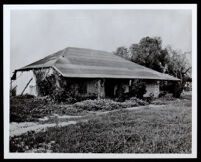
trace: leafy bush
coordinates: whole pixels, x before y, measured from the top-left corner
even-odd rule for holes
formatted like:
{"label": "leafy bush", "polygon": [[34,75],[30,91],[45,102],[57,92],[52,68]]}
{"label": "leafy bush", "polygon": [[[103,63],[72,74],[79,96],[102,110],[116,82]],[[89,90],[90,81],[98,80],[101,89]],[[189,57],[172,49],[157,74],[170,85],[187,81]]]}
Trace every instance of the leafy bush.
{"label": "leafy bush", "polygon": [[129,92],[125,93],[124,93],[123,89],[121,89],[118,91],[118,95],[116,96],[115,101],[120,102],[125,102],[123,101],[130,99],[128,98],[135,97],[141,99],[143,99],[143,96],[146,92],[146,85],[144,81],[137,79],[135,79],[132,83],[131,87],[130,88]]}
{"label": "leafy bush", "polygon": [[[48,101],[43,99],[33,98],[29,95],[24,95],[26,96],[20,96],[12,97],[10,101],[10,122],[17,122],[32,121],[36,121],[37,119],[38,118],[43,117],[51,113],[51,108],[47,106],[49,102]],[[30,96],[32,98],[29,98]],[[26,98],[27,96],[28,98]]]}
{"label": "leafy bush", "polygon": [[91,100],[87,100],[80,102],[75,103],[73,106],[80,109],[91,111],[104,110],[102,111],[109,110],[107,111],[112,110],[124,108],[132,107],[136,106],[145,105],[148,103],[144,101],[136,98],[137,97],[132,97],[131,99],[127,100],[124,102],[117,102],[109,99]]}
{"label": "leafy bush", "polygon": [[97,98],[96,94],[92,94],[84,95],[83,96],[78,94],[75,94],[75,91],[70,89],[70,90],[66,88],[62,88],[55,90],[50,96],[50,97],[54,102],[61,103],[61,102],[69,104],[74,104],[74,103],[89,99],[94,100],[92,99],[97,99]]}
{"label": "leafy bush", "polygon": [[184,86],[180,83],[175,83],[173,86],[173,97],[178,98],[180,98],[182,92],[184,88]]}
{"label": "leafy bush", "polygon": [[168,93],[165,91],[161,91],[159,95],[159,98],[164,96]]}
{"label": "leafy bush", "polygon": [[[45,140],[45,136],[44,132],[40,132],[44,134],[43,136],[39,135],[41,136],[37,135],[34,131],[30,131],[18,137],[14,137],[16,136],[10,138],[10,147],[11,145],[10,150],[12,152],[16,152],[17,149],[17,152],[24,152],[31,149],[39,149],[41,147]],[[47,147],[46,150],[47,152]]]}
{"label": "leafy bush", "polygon": [[117,98],[114,98],[115,101],[120,102],[124,102],[124,101],[129,99],[129,98],[133,96],[129,93],[123,93],[117,96],[115,97]]}
{"label": "leafy bush", "polygon": [[75,108],[80,108],[80,109],[92,111],[101,110],[110,110],[118,108],[119,104],[119,103],[109,99],[103,99],[97,100],[98,99],[94,100],[87,100],[80,102],[75,103],[73,106],[77,107]]}
{"label": "leafy bush", "polygon": [[180,82],[170,81],[166,83],[162,82],[160,84],[160,89],[166,92],[171,93],[173,97],[178,98],[180,98],[182,91],[183,93],[184,87],[184,83]]}
{"label": "leafy bush", "polygon": [[92,100],[97,99],[97,95],[92,93],[93,94],[88,94],[83,96],[79,95],[76,95],[76,99],[78,102],[86,100]]}
{"label": "leafy bush", "polygon": [[146,93],[146,85],[144,81],[140,80],[134,80],[132,83],[130,92],[129,93],[130,96],[135,97],[142,99],[144,94]]}
{"label": "leafy bush", "polygon": [[[15,98],[15,99],[32,99],[36,97],[34,95],[26,94],[25,95],[18,95],[18,96],[15,96],[13,98]],[[11,97],[12,98],[12,97]]]}
{"label": "leafy bush", "polygon": [[127,99],[126,102],[130,102],[135,103],[138,105],[147,105],[148,104],[145,100],[139,99],[135,97],[131,97],[128,101]]}
{"label": "leafy bush", "polygon": [[148,97],[144,98],[148,103],[151,103],[154,99],[154,94],[152,93],[150,93]]}
{"label": "leafy bush", "polygon": [[[116,102],[112,100],[105,99],[97,100],[87,100],[78,102],[72,105],[71,105],[64,103],[55,103],[50,101],[52,100],[47,97],[40,97],[36,98],[32,96],[27,95],[25,96],[21,96],[11,97],[10,104],[10,122],[29,122],[38,121],[38,118],[42,118],[46,116],[51,115],[55,113],[61,115],[84,115],[87,113],[85,110],[93,111],[100,110],[104,111],[117,109],[148,104],[144,101],[140,100],[136,98],[131,98],[131,99],[124,102]],[[78,99],[82,101],[83,98]]]}
{"label": "leafy bush", "polygon": [[38,89],[39,93],[39,95],[44,96],[50,95],[55,91],[56,87],[56,79],[54,75],[50,75],[50,76],[45,77],[45,79],[41,80],[43,79],[38,79],[37,82]]}
{"label": "leafy bush", "polygon": [[54,90],[52,94],[50,94],[50,98],[54,101],[59,103],[61,102],[65,102],[71,104],[69,103],[73,103],[77,102],[76,98],[72,91],[68,91],[64,89],[61,88],[61,89]]}
{"label": "leafy bush", "polygon": [[[75,97],[75,92],[71,87],[71,82],[69,79],[68,84],[66,84],[66,80],[64,80],[64,78],[59,76],[55,74],[52,74],[52,75],[44,77],[42,80],[43,77],[38,76],[40,77],[37,80],[38,89],[40,97],[41,96],[49,96],[49,97],[52,101],[60,103],[60,102],[73,103],[77,102],[77,100]],[[44,75],[39,73],[36,75],[40,75],[39,74],[43,76]],[[58,85],[59,84],[61,85]]]}
{"label": "leafy bush", "polygon": [[11,96],[10,101],[10,122],[31,122],[38,121],[38,119],[47,116],[54,114],[65,115],[85,115],[86,113],[86,111],[84,111],[81,109],[76,108],[69,104],[63,103],[58,103],[52,102],[52,99],[48,97],[44,97],[24,98],[27,96]]}

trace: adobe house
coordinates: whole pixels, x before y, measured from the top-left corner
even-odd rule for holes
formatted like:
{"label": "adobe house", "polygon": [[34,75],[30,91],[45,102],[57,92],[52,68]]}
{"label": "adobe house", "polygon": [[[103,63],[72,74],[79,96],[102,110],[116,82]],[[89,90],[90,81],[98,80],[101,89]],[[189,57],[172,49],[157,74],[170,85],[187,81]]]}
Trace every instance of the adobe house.
{"label": "adobe house", "polygon": [[31,64],[19,69],[15,70],[13,75],[11,79],[11,89],[15,89],[17,95],[30,94],[36,96],[41,96],[40,92],[39,81],[43,80],[52,76],[56,78],[55,82],[55,86],[59,88],[70,83],[69,91],[73,89],[77,94],[82,95],[96,94],[100,98],[111,97],[115,96],[119,87],[123,88],[124,92],[128,92],[131,84],[133,80],[138,79],[143,79],[146,83],[146,92],[145,96],[147,96],[151,93],[153,93],[154,97],[158,97],[159,93],[159,81],[162,80],[178,81],[179,79],[166,74],[161,73],[137,64],[115,55],[112,53],[97,50],[78,48],[68,47]]}

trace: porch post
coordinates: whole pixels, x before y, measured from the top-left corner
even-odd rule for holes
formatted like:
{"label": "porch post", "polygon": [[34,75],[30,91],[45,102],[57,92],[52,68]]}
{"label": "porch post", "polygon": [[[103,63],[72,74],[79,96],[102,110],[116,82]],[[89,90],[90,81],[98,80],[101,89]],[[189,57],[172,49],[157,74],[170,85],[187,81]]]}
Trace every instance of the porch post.
{"label": "porch post", "polygon": [[98,95],[98,101],[101,97],[101,80],[99,79],[97,83],[97,87]]}

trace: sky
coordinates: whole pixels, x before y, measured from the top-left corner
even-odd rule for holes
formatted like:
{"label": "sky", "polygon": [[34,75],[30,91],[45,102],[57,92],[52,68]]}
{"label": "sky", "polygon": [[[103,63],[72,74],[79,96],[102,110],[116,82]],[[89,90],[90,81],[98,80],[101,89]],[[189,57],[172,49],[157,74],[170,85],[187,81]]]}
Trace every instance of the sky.
{"label": "sky", "polygon": [[191,10],[138,10],[133,9],[133,10],[11,10],[10,33],[10,58],[11,64],[10,71],[11,73],[16,69],[20,68],[51,54],[67,47],[74,47],[87,48],[107,51],[110,52],[114,51],[121,46],[129,47],[132,43],[139,43],[140,39],[147,36],[153,37],[158,36],[162,38],[163,48],[170,44],[174,49],[178,49],[184,51],[191,51],[192,45],[192,15]]}

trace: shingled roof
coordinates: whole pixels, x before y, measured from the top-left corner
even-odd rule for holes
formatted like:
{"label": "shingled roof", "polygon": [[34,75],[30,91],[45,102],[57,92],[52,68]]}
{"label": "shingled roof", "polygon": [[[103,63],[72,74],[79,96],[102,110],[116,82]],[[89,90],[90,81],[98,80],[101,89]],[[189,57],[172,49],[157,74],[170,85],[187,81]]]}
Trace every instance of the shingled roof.
{"label": "shingled roof", "polygon": [[122,78],[129,79],[144,79],[167,80],[173,80],[177,81],[178,79],[172,76],[158,72],[149,68],[140,65],[132,62],[108,52],[96,50],[79,48],[69,47],[64,49],[46,57],[40,60],[26,66],[20,69],[15,70],[18,71],[24,71],[34,69],[51,67],[58,71],[61,75],[65,77],[88,78],[119,78],[124,79]]}

